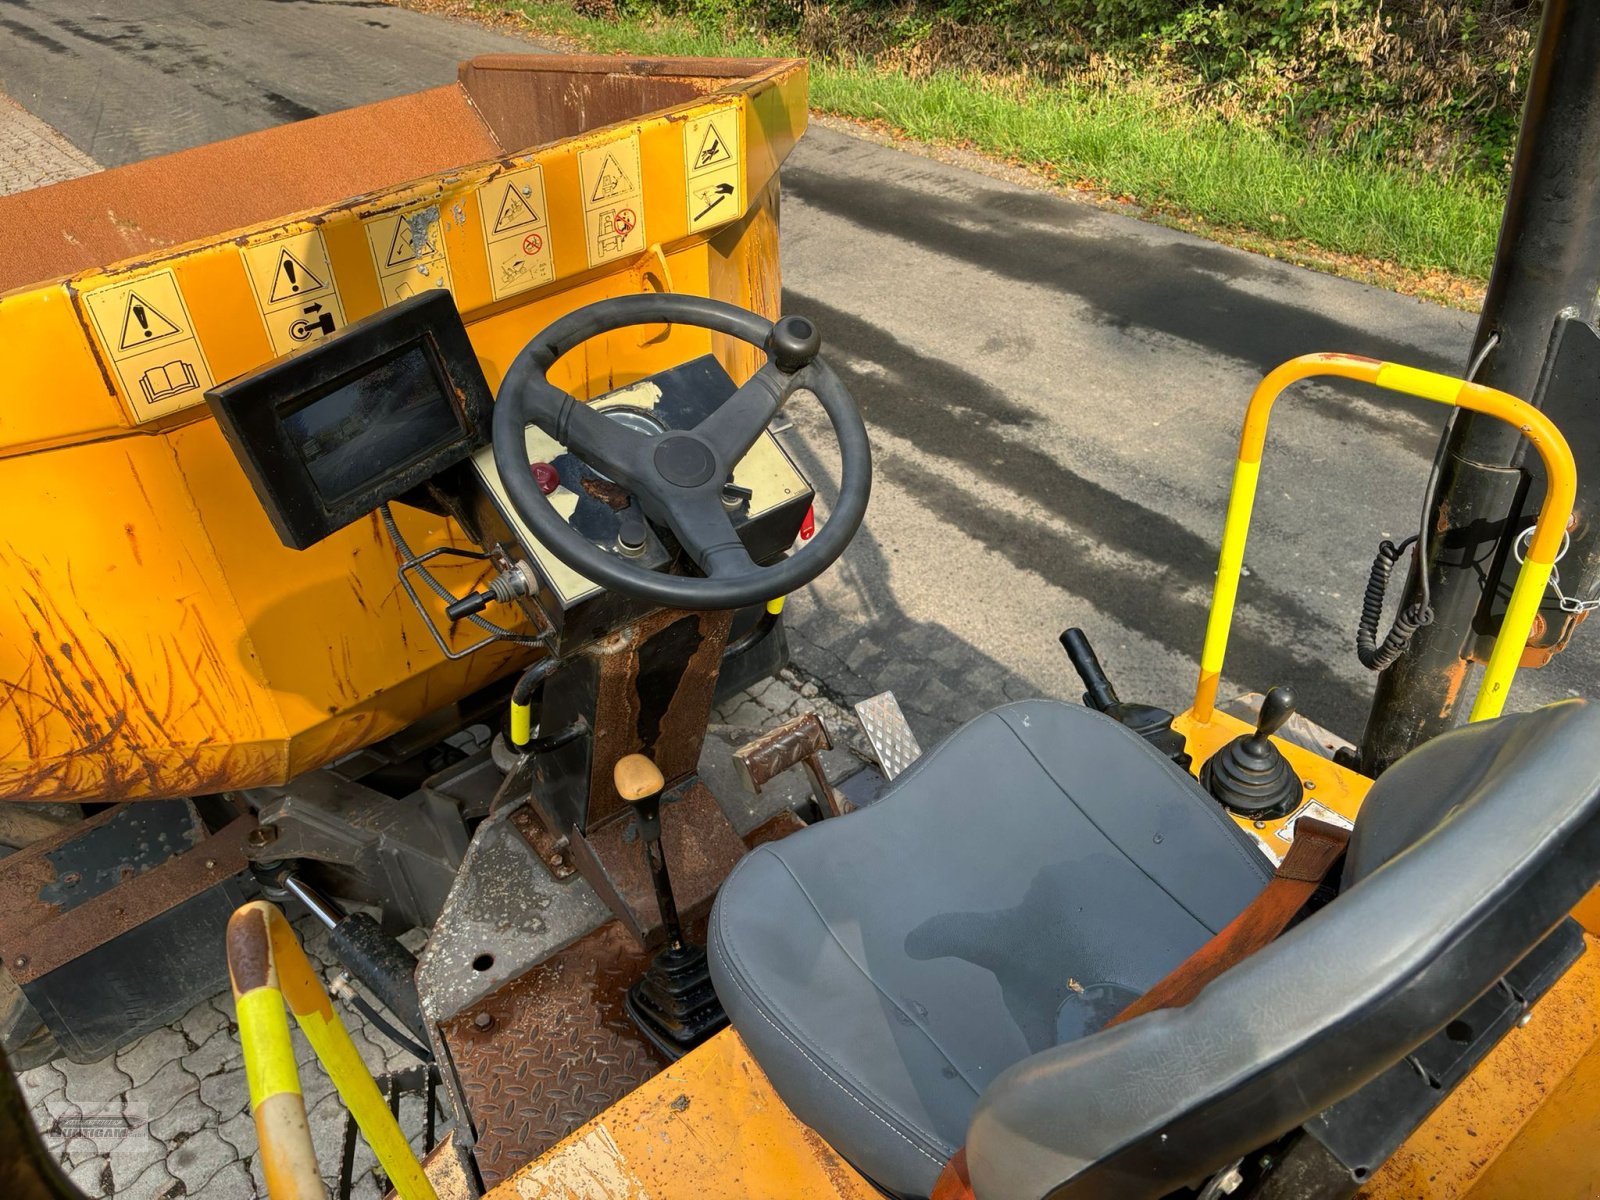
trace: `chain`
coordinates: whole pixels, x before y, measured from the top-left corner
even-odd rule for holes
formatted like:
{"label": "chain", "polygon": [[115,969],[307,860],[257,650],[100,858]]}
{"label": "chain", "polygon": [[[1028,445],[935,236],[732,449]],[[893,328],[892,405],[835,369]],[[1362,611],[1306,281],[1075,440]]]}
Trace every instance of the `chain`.
{"label": "chain", "polygon": [[[1600,609],[1600,599],[1586,601],[1575,597],[1569,597],[1561,590],[1558,566],[1552,565],[1548,587],[1555,593],[1561,611],[1574,614],[1581,614]],[[1520,534],[1513,546],[1513,553],[1519,565],[1523,562],[1526,549],[1534,533],[1534,527],[1530,526]],[[1561,547],[1555,558],[1556,564],[1564,557],[1570,545],[1570,534],[1564,532]]]}

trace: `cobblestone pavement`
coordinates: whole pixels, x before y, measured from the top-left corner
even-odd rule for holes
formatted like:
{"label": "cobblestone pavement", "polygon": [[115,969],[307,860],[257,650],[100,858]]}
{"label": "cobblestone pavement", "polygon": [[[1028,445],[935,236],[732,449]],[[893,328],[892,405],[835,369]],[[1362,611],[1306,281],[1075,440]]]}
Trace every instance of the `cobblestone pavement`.
{"label": "cobblestone pavement", "polygon": [[[61,1060],[22,1074],[21,1083],[48,1144],[85,1195],[123,1200],[167,1200],[184,1195],[243,1200],[266,1196],[256,1159],[256,1140],[231,997],[225,992],[195,1006],[179,1020],[144,1037],[101,1062],[84,1065]],[[810,677],[790,668],[778,678],[758,685],[714,713],[701,769],[716,793],[735,811],[743,798],[727,755],[754,734],[809,710],[821,716],[833,735],[835,749],[824,757],[829,776],[836,780],[856,768],[863,745],[852,716],[828,699]],[[318,1160],[333,1187],[339,1161],[345,1109],[298,1030],[293,1030],[304,1096]],[[356,1044],[373,1074],[410,1067],[415,1061],[349,1009],[340,1010]],[[307,916],[296,923],[308,953],[329,979],[338,969],[321,926]],[[357,1143],[354,1200],[378,1200],[381,1194],[374,1161],[364,1143]],[[421,1098],[404,1097],[400,1122],[420,1151],[423,1116]],[[798,771],[772,783],[797,801],[805,792]],[[742,812],[730,811],[730,818],[743,828]]]}
{"label": "cobblestone pavement", "polygon": [[6,195],[74,178],[100,169],[96,162],[76,148],[47,124],[38,119],[0,92],[0,195]]}

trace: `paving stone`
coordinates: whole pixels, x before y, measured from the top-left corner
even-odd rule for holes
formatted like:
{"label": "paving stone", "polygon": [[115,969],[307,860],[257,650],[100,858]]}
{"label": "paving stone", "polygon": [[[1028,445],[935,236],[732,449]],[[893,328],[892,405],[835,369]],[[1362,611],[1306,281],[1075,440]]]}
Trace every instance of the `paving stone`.
{"label": "paving stone", "polygon": [[[239,1165],[239,1155],[236,1148],[221,1138],[215,1128],[203,1128],[186,1139],[167,1159],[167,1169],[184,1183],[187,1196],[197,1196],[229,1164]],[[248,1179],[241,1165],[239,1173]],[[225,1191],[217,1194],[227,1195]]]}
{"label": "paving stone", "polygon": [[216,1074],[239,1061],[242,1053],[237,1037],[220,1027],[195,1049],[183,1055],[181,1061],[184,1068],[198,1079],[202,1080]]}
{"label": "paving stone", "polygon": [[65,1078],[65,1091],[67,1099],[81,1105],[101,1104],[118,1098],[131,1087],[131,1081],[116,1065],[114,1058],[108,1058],[92,1064],[79,1064],[61,1057],[54,1064]]}
{"label": "paving stone", "polygon": [[338,1164],[346,1113],[340,1097],[334,1092],[330,1091],[313,1102],[307,1097],[306,1118],[319,1164]]}
{"label": "paving stone", "polygon": [[210,999],[197,1004],[177,1022],[177,1027],[194,1047],[200,1047],[218,1030],[227,1028],[231,1021],[231,1004],[227,1015],[218,1009]]}
{"label": "paving stone", "polygon": [[115,1200],[164,1200],[185,1194],[185,1186],[168,1172],[164,1157],[132,1175],[124,1175],[113,1162],[113,1183]]}
{"label": "paving stone", "polygon": [[726,723],[732,726],[757,731],[765,730],[772,721],[772,714],[766,709],[752,702],[745,701],[741,703],[728,714]]}
{"label": "paving stone", "polygon": [[50,1147],[59,1161],[74,1168],[95,1159],[103,1159],[108,1157],[98,1141],[80,1134],[70,1134]]}
{"label": "paving stone", "polygon": [[158,1139],[140,1122],[124,1136],[111,1141],[96,1139],[108,1157],[116,1184],[116,1194],[120,1200],[128,1193],[128,1186],[148,1172],[151,1167],[164,1161],[170,1149],[168,1145]]}
{"label": "paving stone", "polygon": [[176,1028],[164,1027],[148,1034],[115,1053],[115,1065],[129,1078],[131,1085],[136,1086],[145,1083],[167,1062],[180,1058],[188,1048],[182,1034]]}
{"label": "paving stone", "polygon": [[[226,1121],[230,1121],[241,1112],[248,1115],[249,1095],[248,1080],[242,1062],[236,1062],[227,1069],[199,1081],[198,1090],[199,1099]],[[255,1145],[252,1137],[248,1147],[241,1145],[241,1151]]]}
{"label": "paving stone", "polygon": [[19,1083],[31,1106],[36,1107],[54,1099],[65,1098],[65,1078],[53,1064],[46,1064],[19,1075]]}
{"label": "paving stone", "polygon": [[241,1158],[254,1154],[258,1146],[253,1114],[246,1104],[240,1111],[229,1117],[220,1121],[216,1128],[221,1137],[240,1152]]}
{"label": "paving stone", "polygon": [[[205,1185],[207,1197],[215,1197],[219,1200],[252,1200],[265,1194],[264,1188],[260,1188],[247,1166],[241,1161],[235,1160],[222,1167]],[[195,1195],[191,1190],[188,1195]]]}
{"label": "paving stone", "polygon": [[151,1120],[148,1127],[152,1136],[165,1143],[170,1144],[178,1139],[191,1136],[208,1127],[214,1126],[219,1118],[217,1112],[202,1101],[197,1091],[191,1091],[184,1094],[162,1115]]}
{"label": "paving stone", "polygon": [[127,1089],[126,1098],[128,1104],[139,1109],[146,1120],[152,1124],[164,1117],[182,1100],[197,1093],[200,1080],[185,1070],[177,1059],[166,1063],[142,1084]]}
{"label": "paving stone", "polygon": [[96,171],[98,165],[48,125],[38,119],[4,95],[0,95],[0,196],[62,181]]}
{"label": "paving stone", "polygon": [[108,1160],[101,1156],[93,1156],[80,1163],[69,1168],[66,1172],[71,1182],[90,1198],[108,1197],[112,1195],[112,1183]]}

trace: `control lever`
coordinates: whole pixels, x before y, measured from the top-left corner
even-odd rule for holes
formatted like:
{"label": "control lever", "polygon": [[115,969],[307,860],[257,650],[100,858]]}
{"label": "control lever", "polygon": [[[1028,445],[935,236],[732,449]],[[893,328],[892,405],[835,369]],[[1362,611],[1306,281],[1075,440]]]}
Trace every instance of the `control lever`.
{"label": "control lever", "polygon": [[1259,821],[1284,816],[1299,806],[1303,797],[1303,785],[1299,775],[1275,743],[1269,740],[1295,712],[1296,698],[1291,688],[1282,686],[1272,688],[1263,699],[1255,731],[1232,740],[1203,765],[1199,778],[1203,786],[1220,802],[1232,811]]}
{"label": "control lever", "polygon": [[486,589],[471,593],[454,601],[445,607],[445,616],[449,621],[456,622],[480,613],[492,602],[509,603],[518,597],[532,594],[536,590],[525,564],[518,563],[511,568],[501,572],[492,580]]}
{"label": "control lever", "polygon": [[415,977],[419,961],[367,913],[349,913],[305,883],[292,869],[279,876],[280,885],[304,904],[327,929],[330,945],[341,964],[379,1000],[425,1047],[428,1043],[427,1024],[423,1017]]}
{"label": "control lever", "polygon": [[666,943],[655,955],[644,976],[628,990],[624,1005],[634,1021],[652,1042],[672,1059],[679,1058],[729,1023],[711,982],[704,949],[690,942],[683,928],[675,900],[661,840],[661,800],[665,782],[659,769],[646,755],[634,754],[622,758],[614,767],[613,780],[617,793],[633,810],[646,855]]}
{"label": "control lever", "polygon": [[1183,735],[1171,727],[1175,716],[1169,711],[1155,706],[1122,702],[1105,673],[1087,637],[1082,630],[1075,627],[1065,630],[1060,636],[1060,642],[1086,690],[1081,700],[1085,706],[1105,714],[1131,729],[1180,767],[1187,770],[1192,762]]}

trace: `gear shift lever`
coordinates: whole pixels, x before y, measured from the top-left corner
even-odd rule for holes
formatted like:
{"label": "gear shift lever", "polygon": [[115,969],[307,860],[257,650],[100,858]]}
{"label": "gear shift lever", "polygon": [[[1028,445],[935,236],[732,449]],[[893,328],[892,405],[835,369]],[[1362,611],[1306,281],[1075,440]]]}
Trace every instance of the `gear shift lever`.
{"label": "gear shift lever", "polygon": [[677,1059],[725,1026],[728,1020],[711,983],[704,949],[688,941],[676,905],[661,840],[661,797],[665,780],[656,765],[645,755],[633,754],[617,762],[612,779],[619,795],[633,809],[646,856],[666,940],[643,977],[628,990],[625,1003],[630,1016],[651,1041],[670,1058]]}
{"label": "gear shift lever", "polygon": [[1260,820],[1284,816],[1299,805],[1303,797],[1303,785],[1297,772],[1270,738],[1295,711],[1295,695],[1289,687],[1273,687],[1262,701],[1255,733],[1238,736],[1209,759],[1201,769],[1200,782],[1223,805],[1235,813]]}

